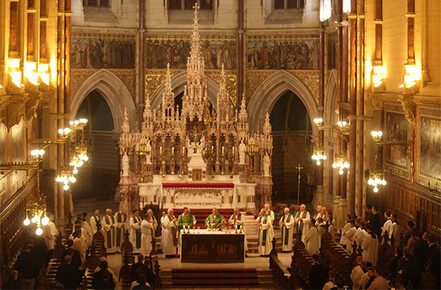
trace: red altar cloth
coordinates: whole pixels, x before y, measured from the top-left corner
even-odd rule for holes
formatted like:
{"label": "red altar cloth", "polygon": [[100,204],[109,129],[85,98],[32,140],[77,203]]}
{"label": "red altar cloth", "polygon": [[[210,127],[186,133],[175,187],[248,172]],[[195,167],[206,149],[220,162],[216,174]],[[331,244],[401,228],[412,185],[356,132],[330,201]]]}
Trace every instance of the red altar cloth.
{"label": "red altar cloth", "polygon": [[234,188],[234,184],[232,183],[162,183],[163,188]]}

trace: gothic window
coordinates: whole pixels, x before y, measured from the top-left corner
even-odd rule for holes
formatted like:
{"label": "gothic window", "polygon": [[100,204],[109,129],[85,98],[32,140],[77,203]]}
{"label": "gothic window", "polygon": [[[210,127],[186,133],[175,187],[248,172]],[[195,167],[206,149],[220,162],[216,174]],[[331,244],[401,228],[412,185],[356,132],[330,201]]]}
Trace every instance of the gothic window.
{"label": "gothic window", "polygon": [[[195,9],[193,7],[195,3],[195,0],[169,0],[168,3],[168,9],[171,10],[191,10]],[[199,6],[201,10],[212,10],[213,8],[213,1],[215,0],[198,0],[198,6]]]}
{"label": "gothic window", "polygon": [[274,9],[295,9],[304,8],[304,0],[274,0]]}
{"label": "gothic window", "polygon": [[94,7],[105,8],[109,8],[109,0],[83,0],[83,6],[86,7]]}
{"label": "gothic window", "polygon": [[305,7],[305,0],[265,0],[261,2],[265,10],[267,24],[284,24],[301,23],[302,21],[303,11]]}
{"label": "gothic window", "polygon": [[198,15],[200,24],[214,24],[214,14],[219,4],[220,0],[168,0],[164,2],[168,10],[168,22],[171,24],[193,24],[194,7],[196,1],[199,7],[199,13]]}

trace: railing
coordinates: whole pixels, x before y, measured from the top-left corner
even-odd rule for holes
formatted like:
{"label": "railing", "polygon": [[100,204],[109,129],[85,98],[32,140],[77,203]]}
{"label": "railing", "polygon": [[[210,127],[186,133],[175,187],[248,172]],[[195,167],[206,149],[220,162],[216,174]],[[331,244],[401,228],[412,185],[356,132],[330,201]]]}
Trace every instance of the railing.
{"label": "railing", "polygon": [[276,248],[276,242],[275,237],[272,242],[273,246],[273,249],[270,254],[270,268],[272,271],[274,286],[275,289],[292,289],[295,287],[292,287],[291,282],[291,275],[287,268],[283,266],[281,262],[278,258]]}

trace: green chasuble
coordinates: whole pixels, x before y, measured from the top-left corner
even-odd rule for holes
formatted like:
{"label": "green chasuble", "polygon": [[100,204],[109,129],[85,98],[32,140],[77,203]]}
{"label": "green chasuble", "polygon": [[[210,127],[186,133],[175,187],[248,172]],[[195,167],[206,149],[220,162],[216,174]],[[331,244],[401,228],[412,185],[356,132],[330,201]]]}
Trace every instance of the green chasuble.
{"label": "green chasuble", "polygon": [[180,214],[177,221],[177,225],[179,229],[183,229],[183,226],[189,224],[191,229],[194,229],[193,219],[193,215],[188,215]]}
{"label": "green chasuble", "polygon": [[[214,214],[210,214],[206,219],[205,223],[206,227],[206,228],[210,228],[212,229],[217,227],[225,218],[224,216],[220,214],[216,215],[216,218],[214,218]],[[215,225],[211,225],[210,222],[214,219],[215,219],[214,224]]]}

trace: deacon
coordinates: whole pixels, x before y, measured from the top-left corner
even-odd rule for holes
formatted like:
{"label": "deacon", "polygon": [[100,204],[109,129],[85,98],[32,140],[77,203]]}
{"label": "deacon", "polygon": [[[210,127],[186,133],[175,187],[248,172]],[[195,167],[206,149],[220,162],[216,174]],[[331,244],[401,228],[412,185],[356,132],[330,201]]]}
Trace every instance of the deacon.
{"label": "deacon", "polygon": [[48,252],[54,250],[55,246],[55,242],[58,231],[53,221],[55,215],[51,214],[49,216],[49,222],[45,225],[43,229],[44,234],[44,238]]}
{"label": "deacon", "polygon": [[93,236],[93,231],[88,221],[88,216],[87,212],[83,212],[82,215],[82,224],[81,222],[82,227],[85,231],[87,236],[86,239],[87,243],[86,245],[88,249],[92,244]]}
{"label": "deacon", "polygon": [[272,249],[272,242],[274,235],[273,227],[272,224],[272,220],[270,216],[265,210],[266,209],[261,209],[261,210],[257,219],[257,222],[259,226],[258,247],[258,252],[260,256],[268,256],[270,253]]}
{"label": "deacon", "polygon": [[178,257],[177,252],[177,219],[174,215],[174,212],[171,208],[167,210],[167,215],[165,215],[161,218],[162,230],[162,235],[161,240],[162,250],[166,258]]}
{"label": "deacon", "polygon": [[147,214],[141,224],[141,254],[142,254],[147,257],[151,255],[150,254],[153,248],[153,242],[155,237],[154,234],[157,226],[157,222],[153,216],[153,211],[150,209],[148,209]]}
{"label": "deacon", "polygon": [[293,216],[289,213],[289,208],[285,207],[284,210],[284,214],[280,220],[278,225],[281,225],[282,249],[282,252],[291,252],[292,250],[293,236],[294,224],[295,220]]}
{"label": "deacon", "polygon": [[274,212],[271,210],[270,206],[271,205],[267,203],[264,207],[265,207],[265,212],[270,215],[270,216],[272,220],[271,222],[273,223],[275,218]]}
{"label": "deacon", "polygon": [[310,215],[306,208],[305,204],[301,204],[300,207],[300,211],[297,212],[295,216],[296,227],[296,231],[297,235],[301,238],[302,242],[305,243],[305,237],[310,225]]}
{"label": "deacon", "polygon": [[90,224],[93,232],[92,236],[97,232],[97,228],[98,224],[100,224],[101,219],[99,215],[100,211],[97,209],[96,209],[90,219]]}
{"label": "deacon", "polygon": [[112,214],[112,210],[108,208],[107,210],[106,208],[106,214],[102,219],[103,232],[104,240],[104,245],[106,249],[106,253],[114,253],[118,250],[115,243],[116,225],[114,216]]}
{"label": "deacon", "polygon": [[361,247],[363,251],[362,250],[362,255],[363,259],[367,262],[371,262],[374,266],[376,266],[378,258],[378,254],[379,244],[377,235],[373,232],[373,228],[371,224],[366,225],[368,235],[364,238]]}
{"label": "deacon", "polygon": [[124,240],[124,234],[125,232],[128,228],[128,216],[125,209],[123,209],[115,214],[116,230],[115,228],[116,234],[115,246],[117,247],[117,251],[120,252],[121,250],[121,246]]}
{"label": "deacon", "polygon": [[319,240],[318,231],[316,227],[315,228],[315,224],[316,220],[312,219],[310,221],[310,226],[307,232],[306,233],[304,241],[305,245],[305,247],[308,251],[310,255],[319,254]]}
{"label": "deacon", "polygon": [[130,241],[133,247],[133,253],[137,254],[140,253],[141,247],[141,230],[140,228],[142,221],[141,217],[139,215],[139,211],[140,210],[137,209],[133,210],[133,215],[130,219],[129,223],[130,233]]}
{"label": "deacon", "polygon": [[218,228],[219,225],[224,224],[226,219],[225,218],[223,215],[219,214],[217,209],[215,208],[213,208],[212,213],[206,218],[205,223],[206,228],[213,229]]}
{"label": "deacon", "polygon": [[177,225],[179,230],[183,229],[184,225],[186,226],[190,226],[191,230],[192,228],[193,230],[196,223],[196,220],[194,216],[191,213],[189,208],[185,207],[184,208],[183,214],[179,215]]}
{"label": "deacon", "polygon": [[245,236],[244,239],[244,249],[245,253],[247,252],[248,248],[247,242],[245,229],[244,224],[243,216],[240,212],[238,208],[235,208],[233,213],[230,217],[229,220],[229,224],[230,224],[234,227],[238,226],[237,227],[238,230],[240,226],[242,226],[242,230]]}

